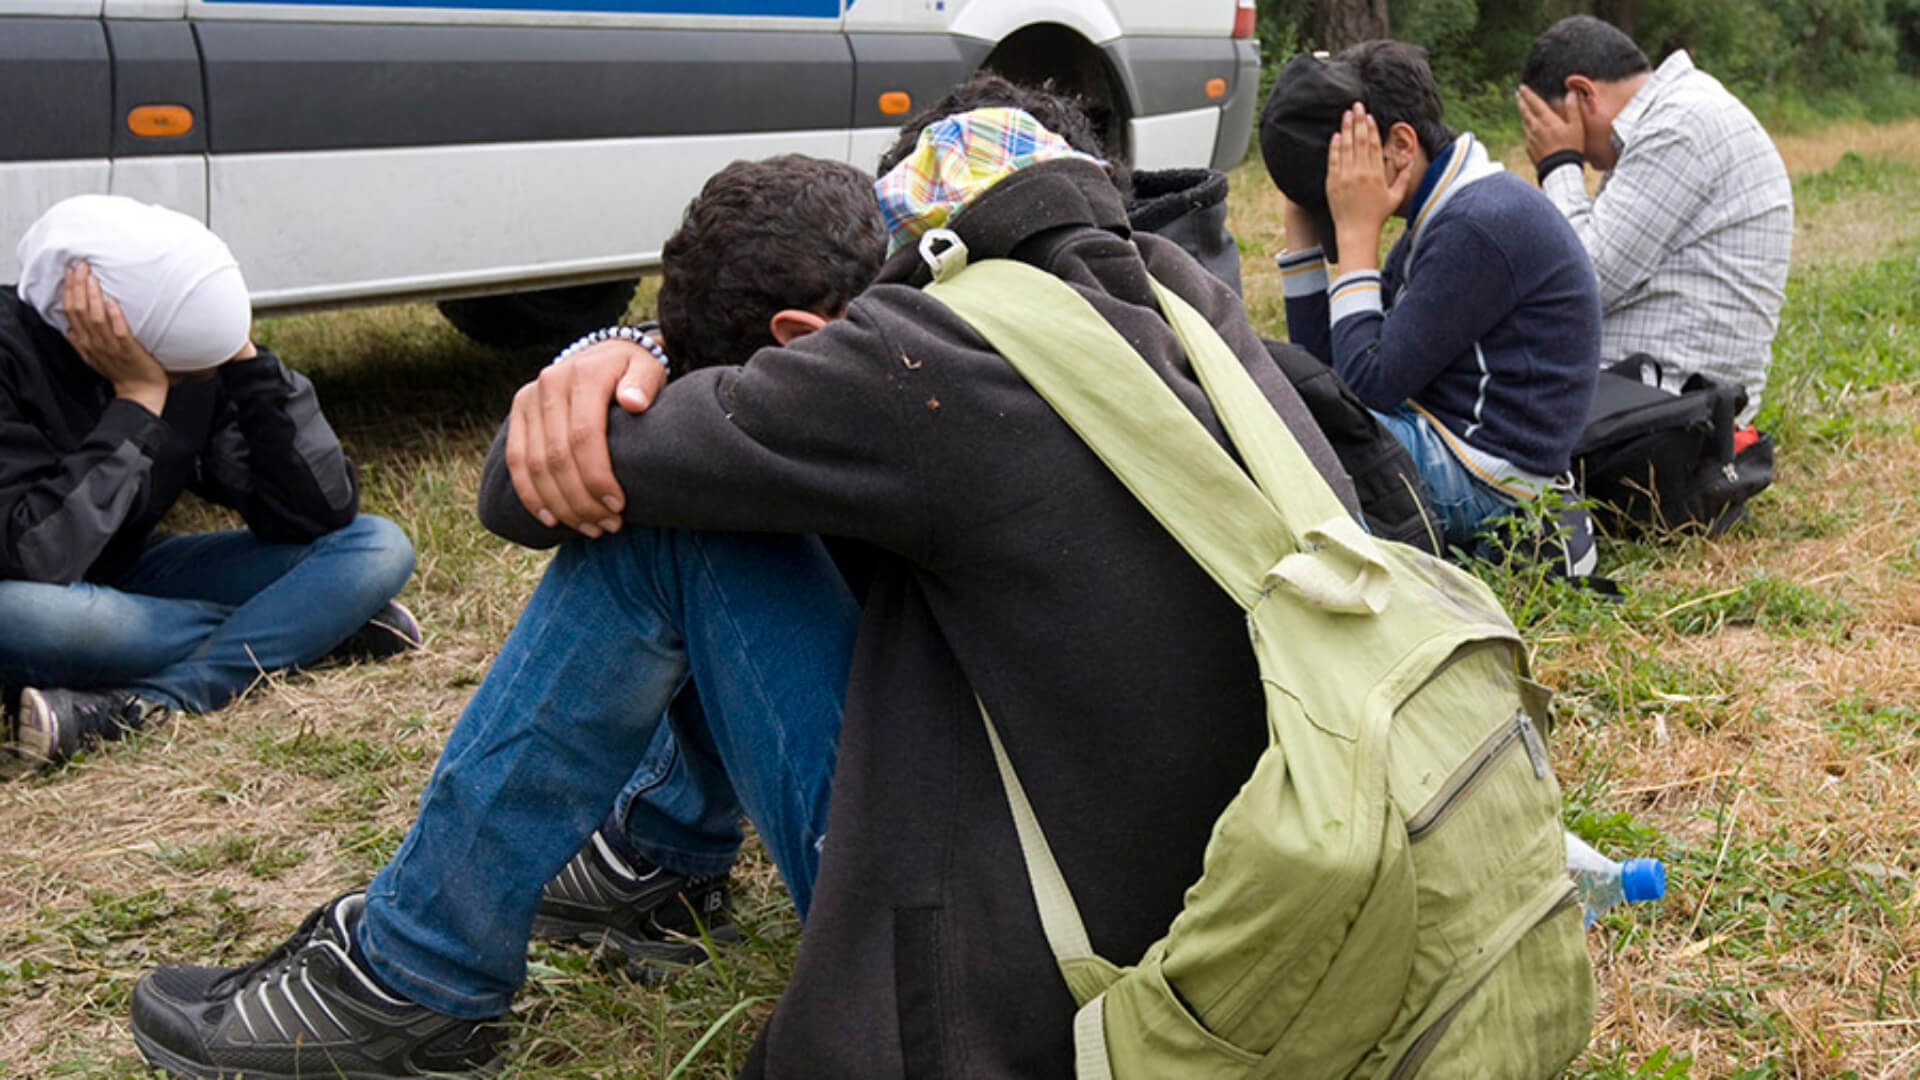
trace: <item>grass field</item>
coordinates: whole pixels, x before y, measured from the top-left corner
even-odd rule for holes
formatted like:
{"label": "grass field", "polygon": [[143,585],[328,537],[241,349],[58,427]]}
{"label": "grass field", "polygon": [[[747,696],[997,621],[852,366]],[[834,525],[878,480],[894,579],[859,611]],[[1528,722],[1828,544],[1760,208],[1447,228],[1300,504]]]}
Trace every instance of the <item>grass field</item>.
{"label": "grass field", "polygon": [[[1619,605],[1518,577],[1497,582],[1526,626],[1544,679],[1561,691],[1554,749],[1571,825],[1610,851],[1666,858],[1671,889],[1664,903],[1609,915],[1590,936],[1603,1002],[1591,1049],[1572,1075],[1600,1078],[1920,1077],[1920,567],[1920,121],[1885,127],[1844,126],[1782,139],[1798,199],[1795,264],[1763,422],[1781,442],[1777,482],[1730,537],[1604,547],[1602,568],[1628,589]],[[140,1076],[124,1017],[133,980],[155,962],[245,962],[273,946],[313,906],[364,881],[396,847],[439,746],[545,563],[484,534],[471,511],[481,455],[515,387],[542,359],[470,347],[424,306],[267,320],[260,335],[313,375],[350,453],[364,467],[365,507],[398,520],[419,548],[419,570],[405,597],[426,622],[427,648],[397,662],[272,679],[220,714],[185,718],[50,774],[0,781],[0,1074],[34,1078]],[[750,940],[661,989],[639,986],[577,951],[534,947],[532,978],[518,1003],[515,1078],[729,1076],[772,1005],[799,929],[768,862],[752,848],[739,875],[737,909]],[[1256,166],[1235,173],[1234,215],[1255,323],[1279,331],[1279,209]],[[187,506],[178,524],[211,527],[220,514]]]}

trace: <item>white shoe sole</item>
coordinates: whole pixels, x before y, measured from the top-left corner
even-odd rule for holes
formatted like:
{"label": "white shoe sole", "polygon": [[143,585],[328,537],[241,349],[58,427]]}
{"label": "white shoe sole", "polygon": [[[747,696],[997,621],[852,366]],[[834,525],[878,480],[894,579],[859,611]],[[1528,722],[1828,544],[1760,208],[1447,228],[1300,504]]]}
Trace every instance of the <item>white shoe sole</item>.
{"label": "white shoe sole", "polygon": [[55,764],[55,754],[58,748],[58,720],[40,691],[30,688],[22,688],[16,723],[15,751],[18,757],[39,767]]}

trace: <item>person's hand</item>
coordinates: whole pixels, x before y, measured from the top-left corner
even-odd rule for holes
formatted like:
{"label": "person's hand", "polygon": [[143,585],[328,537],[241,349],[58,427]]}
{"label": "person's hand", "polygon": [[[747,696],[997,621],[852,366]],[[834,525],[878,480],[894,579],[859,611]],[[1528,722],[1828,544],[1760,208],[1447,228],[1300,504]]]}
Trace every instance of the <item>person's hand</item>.
{"label": "person's hand", "polygon": [[1553,153],[1570,150],[1585,153],[1585,127],[1578,100],[1574,94],[1568,93],[1557,106],[1550,104],[1529,87],[1522,85],[1516,95],[1529,160],[1537,164]]}
{"label": "person's hand", "polygon": [[625,495],[613,473],[606,433],[607,409],[616,400],[628,413],[643,413],[665,383],[666,371],[649,349],[617,338],[596,344],[549,366],[516,393],[508,422],[506,461],[515,492],[529,513],[550,527],[562,525],[594,538],[619,530]]}
{"label": "person's hand", "polygon": [[68,266],[64,276],[62,299],[69,325],[66,337],[86,364],[113,385],[116,396],[138,402],[157,416],[164,410],[170,384],[168,373],[144,346],[132,336],[118,303],[104,295],[88,264],[81,260]]}
{"label": "person's hand", "polygon": [[1414,178],[1414,169],[1406,168],[1390,179],[1376,122],[1358,102],[1343,117],[1341,130],[1332,137],[1329,147],[1326,189],[1343,271],[1376,267],[1381,233],[1387,219],[1404,204]]}
{"label": "person's hand", "polygon": [[1282,196],[1284,207],[1284,225],[1286,250],[1296,252],[1321,245],[1322,241],[1318,234],[1312,213],[1305,207]]}

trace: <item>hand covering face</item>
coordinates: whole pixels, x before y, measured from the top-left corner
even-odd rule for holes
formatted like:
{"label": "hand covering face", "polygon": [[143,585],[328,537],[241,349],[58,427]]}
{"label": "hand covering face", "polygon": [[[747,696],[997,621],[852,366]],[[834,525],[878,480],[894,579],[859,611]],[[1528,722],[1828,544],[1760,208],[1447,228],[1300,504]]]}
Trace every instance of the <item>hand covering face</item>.
{"label": "hand covering face", "polygon": [[251,310],[247,289],[230,249],[201,223],[182,213],[119,196],[81,195],[61,201],[36,220],[20,240],[17,252],[21,273],[18,294],[52,326],[64,333],[69,327],[62,300],[62,280],[69,263],[87,261],[106,295],[119,305],[132,335],[171,373],[195,372],[214,367],[235,356],[250,338]]}

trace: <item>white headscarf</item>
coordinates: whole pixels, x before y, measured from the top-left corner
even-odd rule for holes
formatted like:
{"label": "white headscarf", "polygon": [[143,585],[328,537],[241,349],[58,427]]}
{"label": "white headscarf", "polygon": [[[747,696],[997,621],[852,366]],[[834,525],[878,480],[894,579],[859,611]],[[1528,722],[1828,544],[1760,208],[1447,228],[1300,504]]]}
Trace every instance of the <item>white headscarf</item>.
{"label": "white headscarf", "polygon": [[119,196],[83,195],[65,199],[44,213],[24,234],[16,251],[22,271],[17,293],[51,325],[64,333],[69,327],[62,299],[63,274],[71,262],[86,260],[105,295],[118,303],[133,335],[169,372],[193,372],[215,367],[233,357],[249,339],[251,318],[250,298],[236,262],[227,246],[195,219],[172,210]]}

